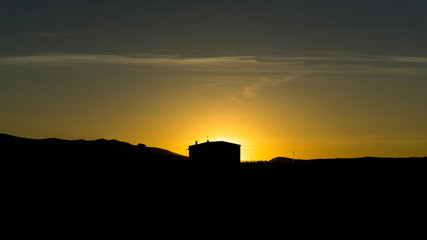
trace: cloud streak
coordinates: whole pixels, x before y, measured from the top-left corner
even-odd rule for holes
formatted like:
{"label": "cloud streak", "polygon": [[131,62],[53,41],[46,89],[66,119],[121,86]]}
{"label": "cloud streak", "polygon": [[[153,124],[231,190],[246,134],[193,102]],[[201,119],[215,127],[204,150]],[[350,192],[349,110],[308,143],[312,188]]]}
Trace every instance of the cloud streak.
{"label": "cloud streak", "polygon": [[67,54],[59,53],[57,54],[48,54],[21,56],[12,56],[0,57],[0,64],[33,64],[42,63],[46,64],[53,63],[63,63],[70,64],[74,63],[99,64],[145,64],[168,65],[197,66],[216,66],[255,65],[271,66],[286,65],[322,64],[337,65],[347,64],[348,65],[353,65],[381,63],[415,63],[427,65],[427,58],[404,56],[363,55],[342,54],[341,56],[328,56],[324,54],[319,54],[319,56],[293,56],[289,57],[285,56],[234,56],[212,57],[185,57],[179,54],[171,55],[157,55],[153,54],[129,55],[86,54]]}
{"label": "cloud streak", "polygon": [[218,57],[196,58],[185,58],[178,55],[152,55],[150,54],[139,56],[103,55],[89,54],[43,54],[45,55],[23,56],[18,56],[4,57],[0,58],[0,64],[35,64],[42,63],[46,64],[53,63],[63,63],[70,64],[74,63],[111,64],[145,64],[168,65],[216,65],[221,66],[221,65],[241,63],[252,64],[258,62],[252,57],[243,56],[239,57]]}
{"label": "cloud streak", "polygon": [[258,97],[261,91],[266,88],[276,87],[287,82],[318,80],[324,80],[327,75],[357,76],[360,80],[365,76],[371,74],[379,75],[383,74],[404,75],[418,75],[427,76],[427,58],[413,57],[370,55],[353,55],[349,53],[320,53],[309,56],[241,56],[206,57],[187,57],[180,55],[160,55],[152,54],[130,55],[75,54],[48,54],[28,56],[16,56],[0,57],[0,65],[15,66],[58,66],[64,67],[71,66],[92,66],[98,68],[115,67],[119,68],[126,66],[126,71],[153,71],[160,75],[166,72],[178,72],[193,75],[192,81],[196,81],[209,90],[228,89],[225,95],[234,100],[242,102]]}

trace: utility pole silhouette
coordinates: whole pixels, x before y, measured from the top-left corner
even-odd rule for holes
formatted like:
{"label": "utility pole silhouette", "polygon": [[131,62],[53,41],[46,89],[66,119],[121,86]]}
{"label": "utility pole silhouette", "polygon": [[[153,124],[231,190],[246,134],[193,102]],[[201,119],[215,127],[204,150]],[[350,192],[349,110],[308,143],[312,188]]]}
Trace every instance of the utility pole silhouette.
{"label": "utility pole silhouette", "polygon": [[293,150],[293,155],[292,164],[294,164],[295,158],[294,154],[295,156],[294,152],[295,153]]}

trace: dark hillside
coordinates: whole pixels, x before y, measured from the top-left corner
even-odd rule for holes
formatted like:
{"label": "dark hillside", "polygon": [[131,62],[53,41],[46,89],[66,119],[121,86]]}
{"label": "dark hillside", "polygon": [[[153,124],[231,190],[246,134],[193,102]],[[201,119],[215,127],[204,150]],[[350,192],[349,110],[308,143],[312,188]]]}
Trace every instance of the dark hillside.
{"label": "dark hillside", "polygon": [[357,158],[346,158],[324,159],[314,159],[308,160],[294,159],[283,157],[277,157],[272,159],[267,163],[278,166],[292,165],[296,167],[353,167],[376,168],[398,167],[413,166],[419,166],[427,163],[427,157],[396,158],[367,157]]}
{"label": "dark hillside", "polygon": [[0,134],[0,140],[3,168],[5,172],[25,176],[74,176],[118,175],[133,175],[142,169],[174,165],[186,161],[187,157],[162,149],[147,147],[143,144],[133,145],[115,140],[108,140],[102,139],[90,141],[82,140],[64,140],[52,138],[39,140],[22,138],[4,134]]}

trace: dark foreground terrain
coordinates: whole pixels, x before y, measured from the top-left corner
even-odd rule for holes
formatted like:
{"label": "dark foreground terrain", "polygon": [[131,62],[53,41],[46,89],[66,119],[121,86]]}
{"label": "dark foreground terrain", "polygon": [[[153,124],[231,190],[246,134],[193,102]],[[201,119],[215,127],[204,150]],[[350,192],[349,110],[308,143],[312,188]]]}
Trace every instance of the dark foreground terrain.
{"label": "dark foreground terrain", "polygon": [[[185,157],[161,149],[132,145],[114,140],[72,141],[53,139],[36,140],[19,138],[8,135],[0,135],[2,175],[9,176],[2,191],[5,209],[11,212],[6,219],[12,225],[15,236],[20,234],[66,236],[75,234],[80,237],[87,231],[121,237],[125,236],[129,229],[136,229],[138,234],[149,236],[153,234],[164,236],[219,236],[254,237],[279,236],[292,233],[301,236],[355,236],[366,237],[365,232],[372,236],[372,230],[377,229],[383,237],[384,231],[390,231],[390,223],[410,222],[412,229],[424,229],[416,222],[424,216],[425,206],[426,158],[390,159],[379,158],[299,160],[277,158],[267,162],[242,163],[237,167],[218,166],[212,163],[194,165]],[[403,231],[406,237],[412,232]]]}

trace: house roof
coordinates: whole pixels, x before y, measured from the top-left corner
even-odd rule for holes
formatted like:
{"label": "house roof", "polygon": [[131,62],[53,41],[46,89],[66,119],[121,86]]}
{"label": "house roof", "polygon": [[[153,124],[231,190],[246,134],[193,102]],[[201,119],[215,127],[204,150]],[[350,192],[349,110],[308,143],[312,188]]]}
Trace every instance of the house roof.
{"label": "house roof", "polygon": [[242,146],[239,144],[237,144],[224,141],[208,141],[206,142],[197,144],[189,146],[190,147],[192,147],[202,145],[229,145]]}

